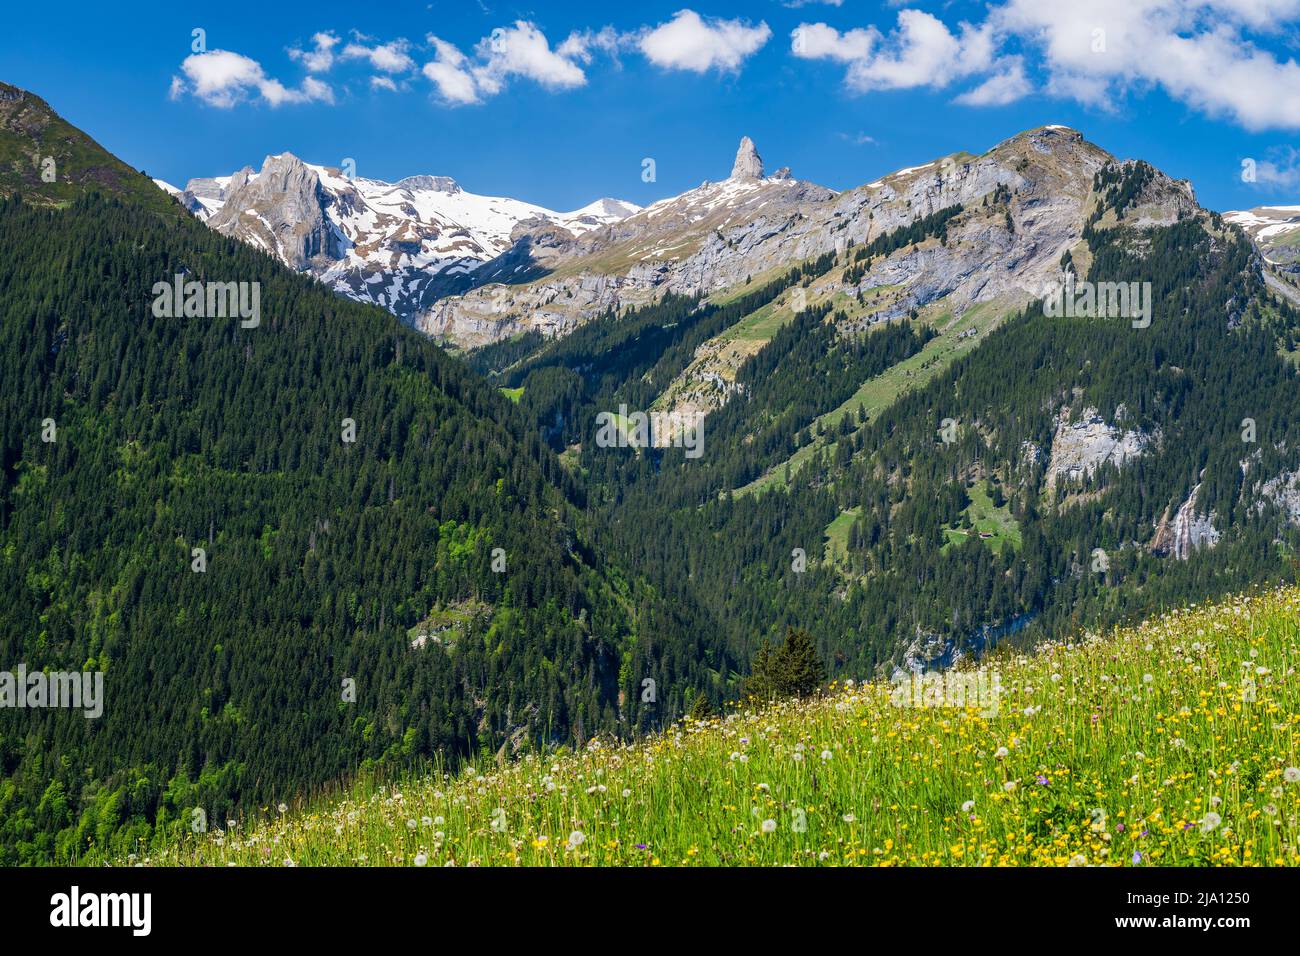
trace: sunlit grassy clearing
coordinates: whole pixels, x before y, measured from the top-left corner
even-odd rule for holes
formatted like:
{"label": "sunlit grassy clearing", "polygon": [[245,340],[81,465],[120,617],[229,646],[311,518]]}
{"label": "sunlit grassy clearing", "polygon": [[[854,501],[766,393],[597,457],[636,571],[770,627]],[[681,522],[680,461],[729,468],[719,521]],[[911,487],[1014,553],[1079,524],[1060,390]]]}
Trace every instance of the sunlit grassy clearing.
{"label": "sunlit grassy clearing", "polygon": [[833,563],[847,555],[849,535],[854,522],[861,516],[861,510],[858,506],[840,514],[828,524],[825,530],[826,543],[825,548],[825,560]]}
{"label": "sunlit grassy clearing", "polygon": [[1018,523],[1012,516],[1008,504],[996,508],[993,504],[988,483],[984,480],[966,489],[971,502],[964,511],[971,524],[971,529],[955,528],[944,529],[947,540],[944,549],[954,543],[962,543],[973,536],[979,538],[981,533],[990,535],[989,539],[981,538],[991,547],[1000,552],[1006,544],[1017,550],[1021,547],[1021,535]]}

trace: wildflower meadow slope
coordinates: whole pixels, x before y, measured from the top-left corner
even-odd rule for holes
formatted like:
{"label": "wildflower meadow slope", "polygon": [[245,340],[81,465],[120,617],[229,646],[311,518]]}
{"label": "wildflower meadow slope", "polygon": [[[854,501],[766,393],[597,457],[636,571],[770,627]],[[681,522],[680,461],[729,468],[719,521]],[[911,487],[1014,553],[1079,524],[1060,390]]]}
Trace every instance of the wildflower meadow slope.
{"label": "wildflower meadow slope", "polygon": [[358,785],[349,797],[275,815],[265,823],[228,825],[131,860],[158,865],[673,866],[684,865],[1295,865],[1300,828],[1300,697],[1295,670],[1300,620],[1300,588],[1286,589],[1173,612],[1128,629],[985,660],[983,670],[997,675],[1002,690],[996,708],[919,706],[884,682],[837,684],[818,700],[783,702],[677,726],[662,735],[628,745],[594,740],[581,751],[469,766],[455,774],[409,779],[393,786]]}

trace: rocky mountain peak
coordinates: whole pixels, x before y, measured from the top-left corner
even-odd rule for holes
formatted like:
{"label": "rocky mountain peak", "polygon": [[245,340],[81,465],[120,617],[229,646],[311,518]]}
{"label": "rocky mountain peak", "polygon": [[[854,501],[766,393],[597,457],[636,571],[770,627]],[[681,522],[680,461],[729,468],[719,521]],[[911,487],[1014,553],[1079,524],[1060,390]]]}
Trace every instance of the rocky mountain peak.
{"label": "rocky mountain peak", "polygon": [[269,155],[265,158],[257,179],[263,181],[262,188],[275,187],[283,188],[291,182],[314,180],[319,181],[319,177],[300,159],[289,151],[275,155]]}
{"label": "rocky mountain peak", "polygon": [[747,136],[742,136],[734,163],[730,179],[735,180],[754,180],[763,178],[764,172],[763,164],[753,141]]}
{"label": "rocky mountain peak", "polygon": [[239,237],[277,255],[293,269],[304,269],[316,257],[336,258],[341,251],[334,248],[333,235],[325,214],[320,178],[317,172],[293,154],[287,152],[266,157],[261,170],[254,178],[243,171],[235,175],[224,191],[224,202],[207,223],[221,233]]}

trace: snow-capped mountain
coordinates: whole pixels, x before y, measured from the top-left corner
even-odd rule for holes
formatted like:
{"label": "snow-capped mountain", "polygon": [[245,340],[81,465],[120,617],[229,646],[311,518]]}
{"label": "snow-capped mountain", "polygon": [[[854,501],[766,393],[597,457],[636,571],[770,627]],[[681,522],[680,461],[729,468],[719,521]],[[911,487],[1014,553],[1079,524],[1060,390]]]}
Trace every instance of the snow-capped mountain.
{"label": "snow-capped mountain", "polygon": [[[889,289],[866,322],[898,318],[940,305],[956,316],[993,299],[1018,308],[1058,276],[1062,255],[1078,246],[1094,204],[1094,174],[1118,160],[1071,128],[1048,124],[1019,134],[978,155],[962,152],[905,168],[841,193],[794,177],[786,167],[768,176],[751,139],[742,139],[729,177],[655,203],[609,227],[543,250],[516,248],[478,270],[474,288],[441,298],[414,320],[417,328],[462,346],[477,346],[529,331],[561,336],[604,311],[649,303],[668,293],[705,296],[749,286],[754,277],[871,241],[943,210],[961,211],[946,227],[947,241],[909,244],[873,259],[862,275],[835,283],[835,294],[856,300]],[[1198,209],[1191,186],[1154,172],[1130,216],[1137,224],[1164,224]]]}
{"label": "snow-capped mountain", "polygon": [[[600,311],[646,303],[668,292],[692,293],[741,284],[747,277],[771,266],[770,262],[755,268],[755,249],[773,249],[809,211],[833,201],[836,191],[794,177],[786,166],[767,176],[752,139],[742,138],[729,177],[656,202],[604,228],[571,238],[552,233],[521,236],[506,253],[477,270],[473,287],[440,298],[414,319],[416,327],[434,336],[464,346],[476,346],[531,329],[549,335],[565,334]],[[563,274],[552,275],[562,264]]]}
{"label": "snow-capped mountain", "polygon": [[1300,205],[1286,206],[1263,206],[1248,210],[1227,212],[1223,218],[1240,226],[1252,237],[1264,258],[1272,265],[1293,269],[1300,268]]}
{"label": "snow-capped mountain", "polygon": [[523,201],[468,193],[449,177],[421,175],[392,182],[348,176],[338,168],[306,163],[288,152],[266,158],[259,172],[247,167],[227,176],[191,179],[182,190],[160,180],[154,181],[214,229],[268,251],[296,270],[310,272],[342,294],[381,306],[406,319],[442,295],[473,286],[469,274],[484,263],[499,256],[521,238],[541,231],[571,239],[636,214],[639,206],[607,197],[570,212],[558,212]]}
{"label": "snow-capped mountain", "polygon": [[[960,210],[942,243],[907,245],[871,261],[865,272],[838,290],[858,301],[876,289],[891,290],[865,323],[904,316],[942,304],[955,315],[992,300],[1023,305],[1059,273],[1061,256],[1077,247],[1095,198],[1093,178],[1116,158],[1065,126],[1047,125],[1018,134],[981,154],[958,153],[902,169],[842,193],[792,176],[787,167],[768,174],[752,140],[743,137],[728,176],[645,207],[606,198],[572,212],[560,213],[520,201],[472,194],[447,177],[415,176],[393,183],[345,176],[339,169],[305,163],[288,153],[268,157],[259,172],[246,168],[226,177],[191,180],[184,190],[167,189],[213,228],[266,250],[294,268],[310,272],[342,294],[385,307],[424,332],[462,347],[482,345],[528,331],[561,336],[604,311],[649,303],[668,293],[706,295],[743,287],[769,271],[863,244],[943,210]],[[1138,225],[1175,221],[1198,210],[1190,185],[1155,173],[1132,213]]]}

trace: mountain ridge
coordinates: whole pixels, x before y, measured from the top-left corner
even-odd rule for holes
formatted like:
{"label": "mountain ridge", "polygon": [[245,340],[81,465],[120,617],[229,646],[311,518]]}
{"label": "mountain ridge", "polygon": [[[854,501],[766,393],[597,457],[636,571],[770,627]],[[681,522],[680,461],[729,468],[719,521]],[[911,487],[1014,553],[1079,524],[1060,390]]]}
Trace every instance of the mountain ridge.
{"label": "mountain ridge", "polygon": [[121,193],[153,211],[170,216],[176,214],[175,206],[148,185],[147,179],[107,151],[91,137],[65,120],[40,96],[11,84],[0,82],[0,195],[22,194],[29,203],[63,207],[88,192]]}
{"label": "mountain ridge", "polygon": [[517,236],[544,228],[559,228],[572,237],[631,215],[640,208],[621,199],[601,198],[570,212],[558,212],[518,200],[467,193],[452,177],[420,174],[405,177],[394,183],[358,176],[343,168],[307,163],[289,151],[266,156],[259,171],[247,166],[227,176],[194,178],[182,189],[160,180],[154,182],[212,228],[269,252],[293,269],[311,273],[341,295],[382,306],[403,319],[415,312],[424,297],[472,271],[478,264],[503,253]]}
{"label": "mountain ridge", "polygon": [[[897,315],[950,296],[956,312],[1009,293],[1026,302],[1056,275],[1061,255],[1080,243],[1094,174],[1117,159],[1068,127],[1045,125],[1012,136],[978,156],[958,152],[892,173],[841,193],[789,177],[733,178],[654,203],[610,228],[568,245],[544,261],[541,276],[516,285],[489,263],[479,269],[480,286],[440,300],[415,320],[416,327],[456,345],[479,345],[534,329],[546,335],[564,334],[604,310],[647,304],[667,293],[712,295],[737,286],[786,262],[805,260],[863,243],[951,206],[976,203],[998,191],[1005,221],[1001,225],[988,215],[958,236],[969,244],[962,254],[911,251],[884,262],[854,284],[855,291],[913,281],[890,314]],[[1197,208],[1190,184],[1158,174],[1153,188],[1165,193],[1151,198],[1151,221],[1170,221]]]}
{"label": "mountain ridge", "polygon": [[[413,175],[391,183],[343,175],[337,168],[306,164],[289,152],[267,157],[260,172],[247,167],[229,176],[189,180],[185,190],[159,183],[214,228],[270,251],[299,271],[310,271],[343,295],[380,305],[440,341],[461,348],[476,347],[533,330],[547,336],[564,335],[602,311],[649,304],[667,293],[712,295],[740,286],[783,261],[809,259],[850,242],[860,243],[952,204],[967,204],[1005,186],[1010,242],[989,228],[969,237],[998,251],[980,260],[910,256],[867,277],[855,290],[897,286],[902,277],[920,277],[883,318],[924,307],[934,299],[950,299],[955,315],[986,301],[1026,302],[1053,278],[1054,259],[1079,246],[1090,175],[1118,159],[1070,127],[1048,123],[1010,136],[979,155],[959,152],[901,169],[839,192],[794,178],[786,167],[767,177],[755,143],[743,136],[729,177],[641,207],[604,198],[565,214],[510,200],[474,196],[475,209],[449,199],[470,196],[449,176]],[[1190,185],[1157,172],[1151,222],[1165,222],[1200,210]],[[279,174],[278,165],[304,170],[278,191],[256,185],[264,170]],[[238,191],[250,203],[239,211],[226,207],[225,199]],[[1023,205],[1025,241],[1016,240],[1014,225]],[[1061,209],[1061,198],[1072,196],[1075,209]]]}

